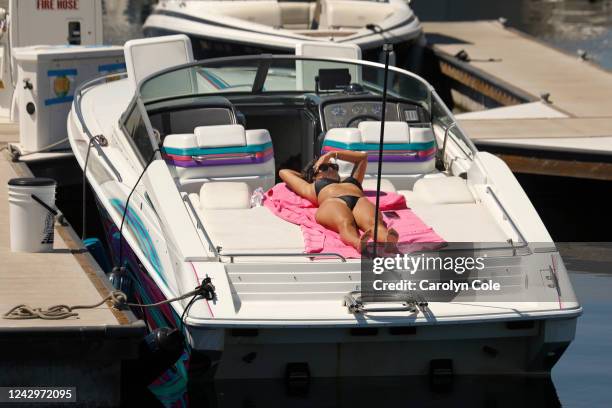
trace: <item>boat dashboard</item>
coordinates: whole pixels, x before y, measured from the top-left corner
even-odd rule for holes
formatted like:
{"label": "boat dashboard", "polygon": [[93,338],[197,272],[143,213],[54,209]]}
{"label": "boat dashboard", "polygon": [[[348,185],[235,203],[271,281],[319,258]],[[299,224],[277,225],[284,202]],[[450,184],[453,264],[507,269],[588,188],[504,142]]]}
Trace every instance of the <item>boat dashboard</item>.
{"label": "boat dashboard", "polygon": [[[328,103],[323,106],[323,113],[322,118],[325,129],[358,127],[360,122],[369,120],[378,121],[382,120],[382,101],[376,101],[348,100],[350,101]],[[405,121],[409,123],[419,123],[426,122],[425,114],[420,107],[404,103],[390,102],[386,105],[385,120],[390,121]]]}
{"label": "boat dashboard", "polygon": [[[311,96],[308,105],[317,109],[316,114],[320,117],[321,127],[324,132],[334,128],[357,128],[362,121],[382,121],[382,99],[379,95],[365,94],[349,95],[344,94],[325,96]],[[428,112],[416,103],[390,97],[387,102],[385,117],[385,121],[404,121],[412,125],[416,125],[430,122]]]}
{"label": "boat dashboard", "polygon": [[[226,95],[229,97],[214,96],[180,98],[147,105],[147,110],[153,127],[159,130],[162,136],[172,133],[188,133],[198,126],[214,125],[238,123],[245,125],[247,121],[241,111],[242,106],[258,107],[264,108],[269,107],[264,99],[260,97],[256,99]],[[365,92],[357,94],[307,94],[301,96],[302,104],[310,113],[310,117],[318,122],[323,133],[334,128],[357,128],[362,121],[382,121],[382,96]],[[430,124],[430,116],[428,111],[418,104],[401,98],[389,97],[387,103],[385,115],[385,121],[403,121],[412,126],[421,126]],[[290,106],[296,107],[294,99]]]}

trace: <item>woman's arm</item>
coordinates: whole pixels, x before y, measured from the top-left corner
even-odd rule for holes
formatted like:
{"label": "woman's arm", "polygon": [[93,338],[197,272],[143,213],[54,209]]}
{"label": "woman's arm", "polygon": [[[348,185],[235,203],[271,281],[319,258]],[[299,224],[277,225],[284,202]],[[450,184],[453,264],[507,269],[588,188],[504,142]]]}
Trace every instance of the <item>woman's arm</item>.
{"label": "woman's arm", "polygon": [[357,180],[362,183],[364,178],[368,163],[367,159],[368,157],[366,152],[346,151],[337,151],[329,153],[335,154],[335,159],[351,162],[355,164],[351,173],[351,176]]}
{"label": "woman's arm", "polygon": [[342,150],[340,151],[334,151],[327,154],[334,154],[333,158],[358,164],[363,161],[367,161],[367,153],[359,151],[354,151]]}
{"label": "woman's arm", "polygon": [[302,178],[299,172],[289,169],[281,169],[279,172],[279,177],[286,183],[289,188],[297,194],[315,203],[317,202],[317,198],[314,189],[313,184],[306,181]]}

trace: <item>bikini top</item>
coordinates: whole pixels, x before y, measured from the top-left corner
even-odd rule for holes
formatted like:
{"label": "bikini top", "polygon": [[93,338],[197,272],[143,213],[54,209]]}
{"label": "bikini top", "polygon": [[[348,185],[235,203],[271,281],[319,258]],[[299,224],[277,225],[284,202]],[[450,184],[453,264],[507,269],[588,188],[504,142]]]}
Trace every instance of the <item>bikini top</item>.
{"label": "bikini top", "polygon": [[322,189],[331,184],[335,184],[348,183],[352,184],[356,186],[363,191],[363,188],[361,184],[358,180],[351,176],[350,176],[340,181],[335,180],[327,178],[323,178],[315,181],[314,185],[317,198]]}

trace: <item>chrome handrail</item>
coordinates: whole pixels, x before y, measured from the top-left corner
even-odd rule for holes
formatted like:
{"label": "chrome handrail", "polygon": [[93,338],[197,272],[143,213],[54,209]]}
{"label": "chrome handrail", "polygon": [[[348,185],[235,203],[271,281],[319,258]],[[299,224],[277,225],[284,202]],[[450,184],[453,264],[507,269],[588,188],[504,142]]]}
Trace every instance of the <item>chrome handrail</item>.
{"label": "chrome handrail", "polygon": [[223,253],[219,252],[219,256],[226,257],[230,257],[230,262],[233,263],[235,257],[305,257],[309,258],[328,257],[335,257],[340,258],[342,262],[347,262],[347,259],[343,256],[337,253],[272,253]]}
{"label": "chrome handrail", "polygon": [[447,168],[445,162],[446,147],[447,145],[448,137],[450,130],[458,126],[456,122],[452,122],[445,130],[445,131],[442,148],[440,152],[441,157],[440,159],[443,164],[445,169]]}
{"label": "chrome handrail", "polygon": [[183,202],[187,203],[195,218],[197,224],[197,228],[201,230],[206,241],[209,246],[209,250],[213,253],[215,257],[219,257],[219,253],[203,225],[200,219],[198,214],[195,209],[188,196],[183,196]]}
{"label": "chrome handrail", "polygon": [[122,182],[122,178],[119,172],[112,163],[98,142],[85,123],[82,113],[81,106],[82,95],[84,91],[100,83],[105,82],[112,78],[115,79],[122,79],[127,77],[127,72],[122,72],[120,73],[115,73],[96,78],[92,80],[82,83],[76,90],[74,96],[74,110],[79,121],[83,132],[88,136],[90,142],[95,148],[99,156],[101,156],[119,181]]}
{"label": "chrome handrail", "polygon": [[506,218],[507,218],[511,225],[518,235],[521,241],[524,245],[527,244],[527,241],[514,221],[510,216],[495,193],[490,186],[487,186],[487,191],[494,199],[494,200]]}
{"label": "chrome handrail", "polygon": [[206,155],[196,155],[192,156],[192,160],[199,162],[210,161],[217,161],[232,160],[238,158],[249,158],[253,159],[256,158],[256,154],[252,153],[246,153],[242,154],[238,154],[225,157],[210,157]]}
{"label": "chrome handrail", "polygon": [[[478,149],[470,138],[465,134],[461,128],[461,125],[457,121],[452,113],[444,103],[440,97],[434,89],[431,93],[433,99],[437,101],[442,108],[444,112],[448,117],[452,119],[451,125],[455,125],[452,127],[457,127],[459,131],[459,135],[458,137],[454,134],[451,135],[455,136],[466,144],[472,155],[471,159],[478,153]],[[433,100],[431,104],[433,105]]]}
{"label": "chrome handrail", "polygon": [[[428,307],[428,303],[420,294],[415,297],[410,296],[406,299],[390,299],[378,301],[364,302],[361,298],[361,292],[357,291],[353,291],[346,294],[343,299],[343,305],[347,307],[348,311],[353,314],[377,312],[400,312],[407,311],[413,313],[417,312],[419,309],[424,310]],[[398,302],[401,306],[393,307],[385,307],[380,305],[393,304]],[[371,307],[366,306],[369,303],[379,305],[377,306]]]}

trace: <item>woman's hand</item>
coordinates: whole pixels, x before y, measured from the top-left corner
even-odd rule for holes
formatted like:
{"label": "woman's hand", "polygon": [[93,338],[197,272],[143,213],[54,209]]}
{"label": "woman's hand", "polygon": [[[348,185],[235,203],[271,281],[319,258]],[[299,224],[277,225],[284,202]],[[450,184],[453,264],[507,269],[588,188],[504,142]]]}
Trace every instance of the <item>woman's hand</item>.
{"label": "woman's hand", "polygon": [[331,152],[329,153],[334,153],[334,157],[339,160],[350,162],[354,164],[353,170],[351,172],[351,176],[353,177],[361,183],[362,183],[364,178],[368,163],[368,156],[366,152],[358,151],[354,151],[338,150],[340,151]]}
{"label": "woman's hand", "polygon": [[333,158],[337,158],[337,153],[335,152],[328,152],[321,156],[317,161],[314,166],[315,170],[319,168],[320,165],[324,163],[328,163]]}

